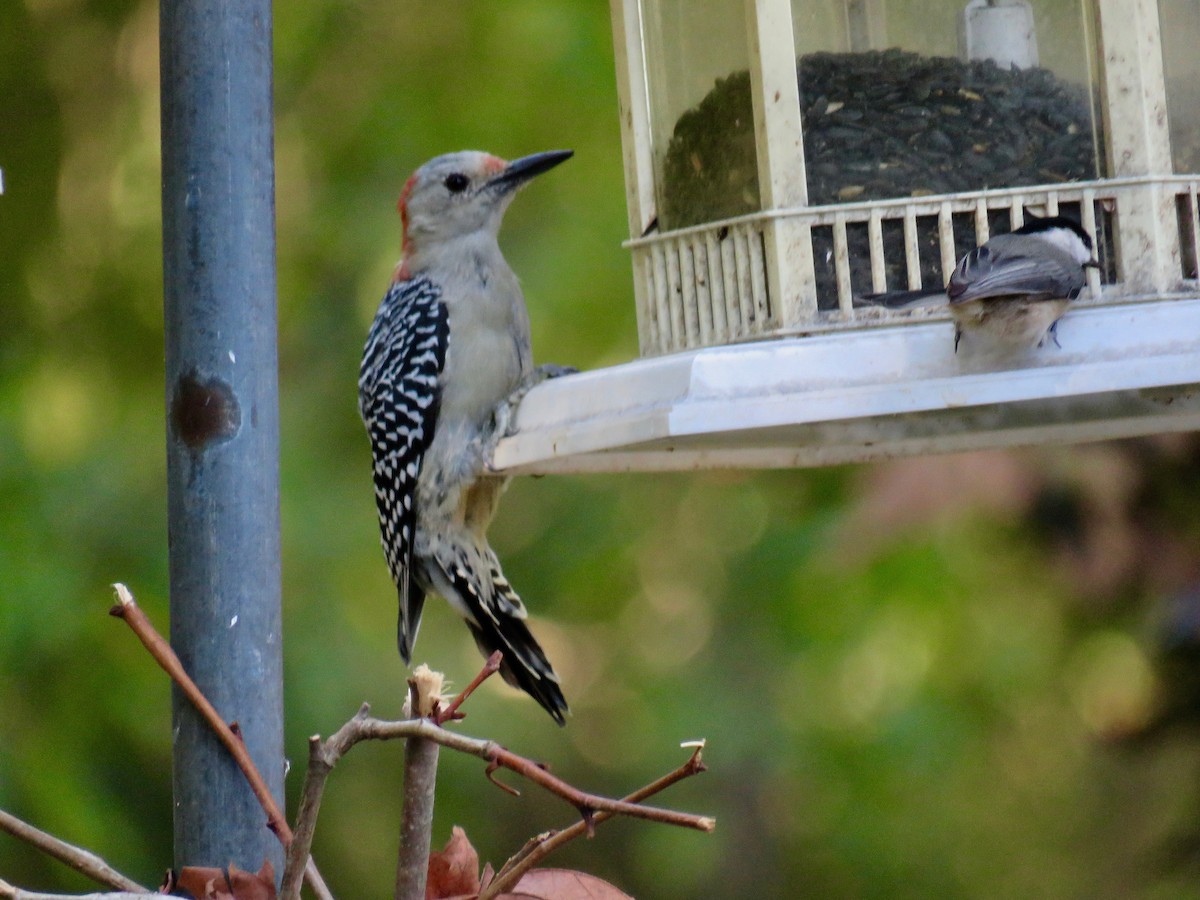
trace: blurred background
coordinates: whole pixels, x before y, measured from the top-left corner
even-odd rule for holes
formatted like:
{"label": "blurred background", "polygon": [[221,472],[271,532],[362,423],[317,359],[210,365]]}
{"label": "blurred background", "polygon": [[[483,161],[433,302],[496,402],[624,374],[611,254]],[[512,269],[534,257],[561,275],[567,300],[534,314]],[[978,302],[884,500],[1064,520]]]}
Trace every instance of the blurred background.
{"label": "blurred background", "polygon": [[[491,534],[561,676],[575,715],[565,729],[497,680],[471,699],[464,733],[497,739],[587,789],[620,795],[683,762],[680,740],[707,737],[710,773],[675,787],[659,801],[719,819],[712,836],[616,820],[554,860],[599,874],[639,897],[1200,897],[1200,443],[1190,437],[925,459],[832,470],[540,478],[514,482]],[[171,858],[169,684],[131,635],[106,615],[113,581],[125,581],[164,632],[167,624],[156,3],[145,0],[0,0],[0,253],[0,806],[97,853],[141,881],[155,885]],[[394,649],[395,598],[379,548],[366,440],[355,409],[358,353],[400,247],[395,200],[411,169],[438,152],[477,147],[506,157],[570,146],[577,157],[527,190],[509,212],[501,244],[526,287],[538,359],[592,369],[636,356],[608,4],[600,1],[415,4],[308,0],[275,10],[287,744],[293,806],[310,733],[331,733],[367,699],[382,717],[399,714],[405,672]],[[402,759],[399,745],[361,745],[330,780],[314,852],[339,897],[386,896],[392,882]],[[462,824],[484,858],[499,864],[534,833],[571,822],[571,810],[529,786],[517,800],[488,785],[478,761],[444,753],[435,842]],[[428,609],[416,656],[464,685],[481,665],[468,633],[440,601]],[[85,890],[85,881],[1,834],[0,877],[30,888]]]}

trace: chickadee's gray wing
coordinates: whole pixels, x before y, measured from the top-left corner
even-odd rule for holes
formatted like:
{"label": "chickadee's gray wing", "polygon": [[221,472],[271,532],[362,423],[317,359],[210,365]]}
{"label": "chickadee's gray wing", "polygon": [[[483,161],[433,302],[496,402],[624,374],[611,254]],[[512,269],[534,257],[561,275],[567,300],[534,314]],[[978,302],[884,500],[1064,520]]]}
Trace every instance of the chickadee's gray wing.
{"label": "chickadee's gray wing", "polygon": [[1056,299],[1073,298],[1084,286],[1085,280],[1082,267],[1065,253],[1043,252],[1037,258],[1007,253],[998,254],[985,245],[968,253],[959,263],[951,277],[946,290],[952,304],[993,297],[1023,295],[1031,299]]}
{"label": "chickadee's gray wing", "polygon": [[939,288],[872,293],[861,295],[856,299],[867,305],[880,306],[889,309],[902,309],[934,303],[940,298],[944,303],[946,296],[945,288]]}

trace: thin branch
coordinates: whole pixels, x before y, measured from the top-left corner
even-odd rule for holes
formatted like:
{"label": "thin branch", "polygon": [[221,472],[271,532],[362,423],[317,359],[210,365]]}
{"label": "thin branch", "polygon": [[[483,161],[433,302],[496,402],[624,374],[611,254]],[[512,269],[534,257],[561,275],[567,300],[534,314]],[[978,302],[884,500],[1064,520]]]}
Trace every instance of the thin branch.
{"label": "thin branch", "polygon": [[[548,773],[542,766],[510,752],[494,742],[471,738],[444,730],[440,723],[457,718],[457,711],[473,691],[498,669],[503,656],[496,651],[471,683],[444,709],[432,701],[438,689],[425,689],[424,698],[410,679],[410,698],[404,711],[410,715],[415,708],[418,715],[432,711],[432,718],[412,718],[390,722],[370,717],[370,704],[364,703],[356,714],[323,743],[318,734],[309,737],[309,759],[297,814],[294,840],[288,849],[279,900],[299,900],[301,865],[309,855],[326,782],[332,769],[353,746],[362,740],[421,739],[487,760],[485,774],[495,785],[517,796],[519,792],[491,777],[497,768],[510,768],[565,799],[580,811],[582,821],[558,834],[570,835],[559,839],[553,833],[545,836],[547,840],[556,840],[536,855],[539,860],[561,844],[591,829],[592,825],[619,813],[711,832],[715,826],[714,819],[642,806],[638,802],[683,778],[705,770],[700,758],[701,745],[684,744],[696,748],[688,762],[672,773],[620,801],[583,793]],[[537,849],[537,839],[528,845],[531,852]],[[505,865],[505,870],[516,864],[515,858]]]}
{"label": "thin branch", "polygon": [[301,883],[303,879],[306,865],[310,859],[311,847],[323,792],[324,783],[333,765],[325,761],[322,744],[319,735],[309,737],[309,757],[299,806],[296,816],[296,826],[291,845],[287,848],[284,873],[280,891],[280,900],[299,900]]}
{"label": "thin branch", "polygon": [[437,708],[433,717],[436,724],[442,725],[447,721],[464,717],[458,711],[463,704],[480,685],[499,670],[503,655],[501,651],[497,650],[492,653],[481,670],[464,690],[458,694],[446,708]]}
{"label": "thin branch", "polygon": [[[242,741],[221,716],[190,677],[168,642],[156,630],[124,584],[113,584],[119,602],[110,609],[110,614],[125,621],[156,661],[179,687],[237,763],[268,818],[268,826],[277,836],[286,850],[293,838],[291,829]],[[305,873],[310,885],[322,900],[332,900],[332,896],[311,859],[306,864]]]}
{"label": "thin branch", "polygon": [[291,829],[242,741],[189,676],[168,642],[160,635],[140,608],[125,585],[119,583],[114,586],[119,602],[110,609],[110,614],[125,621],[157,662],[180,688],[243,771],[252,790],[268,817],[268,827],[287,845],[292,839]]}
{"label": "thin branch", "polygon": [[439,748],[437,744],[422,738],[414,738],[406,740],[404,764],[403,803],[394,895],[395,900],[422,900],[425,896],[433,818]]}
{"label": "thin branch", "polygon": [[457,751],[478,757],[488,762],[490,769],[498,766],[515,771],[561,797],[581,812],[585,822],[599,817],[592,814],[621,814],[708,832],[715,828],[715,819],[641,805],[635,802],[615,800],[582,792],[552,775],[536,763],[507,750],[495,742],[473,738],[448,731],[427,719],[387,721],[370,717],[368,704],[364,704],[356,714],[323,743],[317,735],[310,738],[310,760],[304,783],[297,821],[297,840],[289,851],[281,900],[295,900],[297,886],[295,872],[308,850],[328,775],[343,755],[359,742],[365,740],[390,740],[420,737]]}
{"label": "thin branch", "polygon": [[454,750],[475,756],[518,773],[564,799],[581,811],[605,811],[710,832],[716,826],[711,818],[625,802],[583,792],[552,775],[537,763],[511,752],[495,742],[468,737],[444,729],[427,720],[384,721],[368,717],[360,719],[355,717],[338,734],[351,745],[365,739],[385,740],[421,736]]}
{"label": "thin branch", "polygon": [[[577,822],[562,830],[543,834],[531,839],[513,857],[508,860],[495,877],[479,894],[478,900],[491,900],[512,889],[526,872],[563,845],[589,832],[590,827],[612,818],[613,813],[601,811],[589,820]],[[693,748],[693,754],[682,766],[625,797],[625,802],[638,803],[684,779],[707,770],[701,758],[703,742],[684,744]]]}
{"label": "thin branch", "polygon": [[16,887],[0,879],[0,900],[144,900],[148,896],[153,896],[152,892],[144,892],[140,893],[128,892],[80,894],[51,894],[27,891]]}
{"label": "thin branch", "polygon": [[489,742],[491,746],[489,758],[503,767],[511,769],[559,796],[576,807],[584,818],[584,823],[594,820],[594,813],[620,814],[707,832],[714,830],[716,822],[712,818],[653,807],[649,807],[628,801],[616,800],[582,792],[553,775],[536,763]]}
{"label": "thin branch", "polygon": [[[411,737],[406,741],[404,758],[403,800],[394,892],[394,900],[424,900],[429,863],[439,751],[437,744],[420,737]],[[413,715],[425,717],[433,714],[441,700],[442,676],[421,665],[408,680],[411,693],[410,709]]]}
{"label": "thin branch", "polygon": [[310,855],[305,862],[304,874],[306,882],[320,900],[336,900],[318,870],[315,862]]}
{"label": "thin branch", "polygon": [[[280,900],[299,900],[301,861],[307,858],[310,852],[326,779],[339,758],[354,742],[345,740],[349,732],[344,725],[328,742],[328,751],[317,734],[309,738],[309,759],[296,820],[294,839],[288,850],[280,892]],[[419,666],[408,683],[409,697],[405,707],[405,714],[421,716],[426,714],[439,724],[450,719],[463,718],[457,710],[478,686],[499,668],[501,656],[499,650],[490,657],[474,680],[444,709],[441,704],[442,677],[437,673],[431,673],[427,666]],[[423,862],[398,863],[396,891],[400,890],[400,869],[421,873],[420,878],[427,876],[428,860],[427,854]],[[368,717],[369,706],[364,703],[353,719],[364,719]],[[409,755],[406,749],[406,794],[410,783],[407,771]],[[404,808],[406,816],[410,807],[406,800]],[[430,842],[427,836],[424,842],[426,849]],[[407,845],[402,837],[401,850]],[[402,822],[402,836],[407,833]],[[433,801],[432,796],[427,796],[430,805]]]}
{"label": "thin branch", "polygon": [[35,847],[102,885],[122,891],[150,893],[146,888],[114,869],[96,854],[68,843],[0,809],[0,830]]}

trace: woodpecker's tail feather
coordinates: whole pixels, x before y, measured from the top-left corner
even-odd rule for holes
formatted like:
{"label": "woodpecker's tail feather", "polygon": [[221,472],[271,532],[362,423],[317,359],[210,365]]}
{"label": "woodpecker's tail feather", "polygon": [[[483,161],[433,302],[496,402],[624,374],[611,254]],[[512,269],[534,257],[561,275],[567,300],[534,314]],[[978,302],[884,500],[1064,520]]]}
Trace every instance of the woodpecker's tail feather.
{"label": "woodpecker's tail feather", "polygon": [[565,725],[565,716],[569,711],[557,677],[544,652],[524,621],[527,614],[522,601],[504,575],[495,554],[489,550],[488,557],[496,615],[482,618],[483,627],[471,629],[478,646],[485,657],[498,649],[503,655],[499,673],[507,683],[529,694],[551,715],[560,726]]}
{"label": "woodpecker's tail feather", "polygon": [[948,302],[945,288],[927,288],[917,290],[895,291],[861,295],[857,299],[868,305],[880,306],[889,309],[896,310],[934,304],[940,299]]}
{"label": "woodpecker's tail feather", "polygon": [[508,618],[498,622],[486,621],[483,627],[467,623],[482,654],[486,657],[498,649],[503,653],[499,672],[508,684],[525,692],[538,702],[560,726],[564,726],[569,709],[555,674],[542,649],[526,625],[520,619]]}
{"label": "woodpecker's tail feather", "polygon": [[420,625],[426,594],[406,570],[402,585],[398,589],[399,611],[397,621],[397,643],[400,654],[406,665],[410,665],[412,651]]}
{"label": "woodpecker's tail feather", "polygon": [[[566,725],[565,717],[569,710],[557,677],[543,650],[524,621],[527,615],[524,605],[503,574],[494,553],[484,546],[481,553],[472,552],[454,559],[432,560],[437,567],[431,573],[437,590],[463,615],[482,654],[487,657],[498,650],[502,653],[500,673],[507,683],[525,692],[538,702],[559,725]],[[469,557],[473,565],[464,564]],[[488,584],[478,584],[485,578]]]}

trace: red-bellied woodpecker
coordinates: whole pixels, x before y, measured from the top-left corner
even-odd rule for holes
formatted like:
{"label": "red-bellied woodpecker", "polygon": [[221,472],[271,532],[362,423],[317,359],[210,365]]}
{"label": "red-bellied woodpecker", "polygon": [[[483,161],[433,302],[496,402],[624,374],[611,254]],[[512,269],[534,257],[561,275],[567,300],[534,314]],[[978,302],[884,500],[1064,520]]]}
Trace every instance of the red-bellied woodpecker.
{"label": "red-bellied woodpecker", "polygon": [[571,151],[552,151],[508,162],[483,152],[460,152],[437,157],[419,168],[407,182],[398,204],[403,226],[403,257],[371,327],[360,368],[359,408],[370,437],[374,464],[374,485],[384,552],[399,595],[398,647],[406,663],[410,661],[427,591],[440,594],[463,616],[484,656],[501,649],[504,680],[530,694],[562,725],[568,708],[552,667],[527,626],[525,606],[502,573],[498,559],[487,543],[486,531],[508,479],[487,469],[489,453],[505,428],[512,400],[539,379],[563,372],[557,367],[533,368],[528,315],[518,280],[501,254],[496,238],[506,207],[523,183],[572,156]]}

